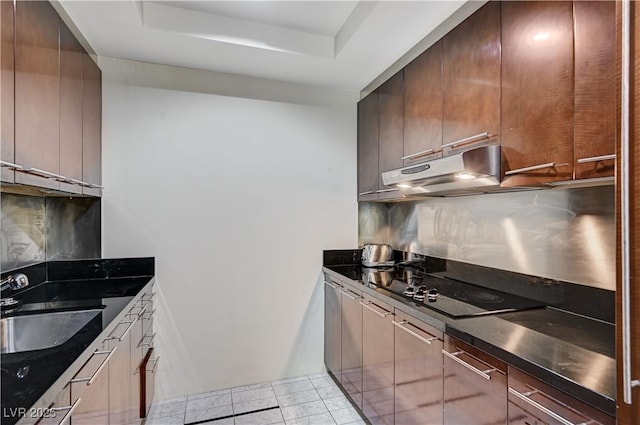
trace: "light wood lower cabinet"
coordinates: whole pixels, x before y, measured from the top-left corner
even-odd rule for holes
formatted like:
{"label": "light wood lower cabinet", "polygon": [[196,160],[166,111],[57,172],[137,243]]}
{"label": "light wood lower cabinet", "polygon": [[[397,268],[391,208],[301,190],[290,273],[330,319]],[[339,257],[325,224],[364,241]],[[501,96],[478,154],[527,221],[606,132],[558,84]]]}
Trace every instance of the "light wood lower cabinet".
{"label": "light wood lower cabinet", "polygon": [[362,317],[362,305],[359,303],[362,298],[362,294],[345,286],[341,290],[341,318],[342,322],[341,331],[341,357],[342,371],[341,384],[355,405],[362,409],[362,328],[363,324]]}
{"label": "light wood lower cabinet", "polygon": [[363,331],[362,346],[362,373],[363,379],[362,386],[363,412],[372,425],[394,425],[394,343],[393,308],[386,304],[365,295],[362,301],[362,327]]}
{"label": "light wood lower cabinet", "polygon": [[337,380],[341,381],[342,370],[341,351],[342,353],[341,336],[341,294],[340,292],[341,284],[326,275],[324,285],[324,305],[325,309],[324,322],[324,360],[327,370],[334,375]]}
{"label": "light wood lower cabinet", "polygon": [[110,362],[117,351],[119,347],[115,347],[108,349],[106,340],[100,349],[96,351],[83,367],[71,381],[71,400],[80,400],[78,406],[71,416],[71,425],[109,425],[110,421],[109,372],[111,368]]}
{"label": "light wood lower cabinet", "polygon": [[443,423],[443,377],[442,350],[443,346],[442,333],[434,328],[417,320],[410,316],[396,310],[395,325],[394,354],[395,376],[395,423],[399,425],[437,425]]}

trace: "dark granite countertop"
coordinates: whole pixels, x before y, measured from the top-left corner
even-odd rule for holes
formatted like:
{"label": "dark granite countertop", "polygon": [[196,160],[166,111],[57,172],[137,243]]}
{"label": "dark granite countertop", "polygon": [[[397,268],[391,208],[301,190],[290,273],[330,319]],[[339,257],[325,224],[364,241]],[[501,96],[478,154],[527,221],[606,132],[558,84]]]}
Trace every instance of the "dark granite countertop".
{"label": "dark granite countertop", "polygon": [[324,265],[324,271],[372,296],[377,297],[388,304],[480,349],[536,377],[542,381],[554,386],[612,416],[616,413],[615,392],[616,363],[615,358],[615,328],[613,324],[551,307],[531,310],[457,319],[439,313],[417,302],[395,294],[381,287],[363,284],[361,266],[351,265]]}
{"label": "dark granite countertop", "polygon": [[[23,303],[20,309],[3,317],[67,311],[98,309],[100,313],[66,342],[54,348],[14,353],[4,353],[0,356],[1,368],[1,387],[2,425],[14,425],[20,418],[20,408],[28,409],[36,404],[77,360],[114,321],[152,279],[154,274],[153,259],[71,261],[43,263],[24,270],[28,273],[31,283],[27,289],[13,295]],[[127,268],[122,265],[132,266]]]}

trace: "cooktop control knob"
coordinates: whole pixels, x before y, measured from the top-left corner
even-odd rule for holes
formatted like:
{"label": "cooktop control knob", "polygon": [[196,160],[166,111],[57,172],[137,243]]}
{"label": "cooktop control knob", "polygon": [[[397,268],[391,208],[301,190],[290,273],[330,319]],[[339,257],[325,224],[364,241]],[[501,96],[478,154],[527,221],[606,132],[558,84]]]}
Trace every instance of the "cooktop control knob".
{"label": "cooktop control knob", "polygon": [[427,291],[427,300],[430,302],[435,302],[437,299],[439,295],[439,294],[437,290],[438,289],[432,288]]}

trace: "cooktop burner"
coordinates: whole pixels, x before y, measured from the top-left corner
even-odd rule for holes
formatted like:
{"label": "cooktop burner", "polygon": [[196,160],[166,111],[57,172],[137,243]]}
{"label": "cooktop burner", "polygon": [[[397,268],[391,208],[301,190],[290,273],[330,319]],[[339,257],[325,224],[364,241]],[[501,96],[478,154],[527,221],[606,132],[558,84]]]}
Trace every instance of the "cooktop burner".
{"label": "cooktop burner", "polygon": [[407,274],[401,270],[396,270],[389,282],[382,287],[387,290],[411,300],[424,306],[453,317],[459,318],[538,308],[546,306],[542,302],[455,280],[433,275],[413,272],[408,280]]}

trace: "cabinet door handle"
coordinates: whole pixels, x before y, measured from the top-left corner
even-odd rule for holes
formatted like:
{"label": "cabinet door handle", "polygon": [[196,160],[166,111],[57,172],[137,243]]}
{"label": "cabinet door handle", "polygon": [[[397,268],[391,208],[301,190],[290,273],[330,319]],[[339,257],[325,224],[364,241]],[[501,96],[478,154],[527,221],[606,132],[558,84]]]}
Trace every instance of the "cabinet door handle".
{"label": "cabinet door handle", "polygon": [[129,324],[129,325],[120,337],[108,337],[107,340],[114,340],[123,341],[126,336],[130,331],[135,323],[136,323],[136,319],[132,321],[123,321],[119,323],[122,324]]}
{"label": "cabinet door handle", "polygon": [[[579,425],[570,421],[553,411],[539,403],[528,397],[526,394],[533,394],[538,393],[542,394],[546,396],[553,401],[553,398],[549,397],[545,394],[537,390],[532,391],[525,394],[521,393],[513,388],[509,387],[508,392],[518,398],[532,407],[540,411],[553,418],[564,425]],[[586,421],[579,424],[582,425],[590,422],[591,421]]]}
{"label": "cabinet door handle", "polygon": [[337,290],[338,288],[339,287],[335,284],[327,281],[323,282],[328,286],[332,288]]}
{"label": "cabinet door handle", "polygon": [[[370,310],[375,313],[381,317],[385,318],[390,315],[393,315],[393,313],[378,306],[370,301],[367,301],[367,303],[362,303],[364,302],[360,301],[360,304],[364,307]],[[384,313],[380,312],[370,306],[374,305],[384,311]]]}
{"label": "cabinet door handle", "polygon": [[577,163],[581,164],[586,163],[603,161],[608,160],[616,159],[616,154],[611,154],[609,155],[605,155],[592,157],[577,159]]}
{"label": "cabinet door handle", "polygon": [[445,144],[442,145],[441,148],[445,148],[452,147],[452,148],[458,145],[468,143],[475,141],[479,141],[484,139],[488,139],[491,135],[487,132],[483,132],[483,133],[478,134],[461,139]]}
{"label": "cabinet door handle", "polygon": [[401,157],[402,160],[406,160],[415,159],[429,155],[433,153],[435,153],[434,149],[430,149],[418,152]]}
{"label": "cabinet door handle", "polygon": [[404,326],[404,325],[409,323],[410,322],[404,320],[399,322],[393,321],[392,322],[395,326],[415,337],[425,343],[429,345],[431,345],[433,341],[438,339],[437,337],[425,338],[417,333]]}
{"label": "cabinet door handle", "polygon": [[527,167],[511,170],[505,172],[505,175],[510,175],[524,173],[537,170],[549,168],[553,168],[557,166],[561,166],[568,165],[567,163],[557,164],[555,162],[551,162],[549,163],[548,163]]}
{"label": "cabinet door handle", "polygon": [[0,166],[3,167],[9,168],[15,170],[19,170],[17,171],[23,170],[23,167],[17,164],[5,161],[0,161]]}
{"label": "cabinet door handle", "polygon": [[79,397],[73,404],[69,406],[52,408],[50,410],[55,412],[62,411],[66,410],[67,412],[66,413],[59,423],[59,425],[61,425],[67,421],[71,416],[76,409],[80,404],[83,398]]}
{"label": "cabinet door handle", "polygon": [[70,183],[86,187],[90,187],[88,183],[83,181],[71,178],[70,178],[66,180],[68,181],[66,182]]}
{"label": "cabinet door handle", "polygon": [[108,363],[117,350],[117,345],[109,351],[95,351],[92,355],[99,355],[108,354],[107,356],[96,370],[91,377],[87,378],[80,378],[74,379],[76,378],[70,380],[71,383],[82,382],[86,382],[87,386],[91,385],[97,378],[101,372]]}
{"label": "cabinet door handle", "polygon": [[88,184],[90,188],[94,188],[103,190],[104,188],[104,186],[92,183],[88,183]]}
{"label": "cabinet door handle", "polygon": [[150,369],[146,369],[152,372],[152,373],[155,372],[156,369],[158,365],[159,360],[160,356],[156,357],[153,363],[153,367],[149,370]]}
{"label": "cabinet door handle", "polygon": [[142,318],[142,317],[147,310],[148,307],[150,303],[148,302],[147,302],[141,306],[141,310],[138,314],[138,318]]}
{"label": "cabinet door handle", "polygon": [[622,157],[621,164],[621,223],[622,277],[621,299],[622,309],[622,363],[623,401],[627,404],[633,404],[632,392],[633,387],[640,386],[640,380],[631,378],[631,358],[631,262],[630,207],[630,130],[630,75],[631,67],[630,63],[631,35],[631,19],[630,0],[621,1],[622,7],[622,60],[621,113],[621,153]]}
{"label": "cabinet door handle", "polygon": [[363,298],[360,296],[355,296],[350,293],[351,292],[345,291],[341,289],[340,292],[344,295],[351,299],[351,300],[356,301],[360,298]]}
{"label": "cabinet door handle", "polygon": [[470,370],[487,380],[491,380],[491,376],[489,374],[498,370],[495,368],[490,369],[482,371],[473,366],[457,357],[459,355],[464,353],[464,351],[460,351],[451,353],[443,349],[442,352],[444,355],[451,359]]}
{"label": "cabinet door handle", "polygon": [[362,196],[376,193],[376,191],[366,191],[365,192],[361,192],[360,191],[359,196]]}
{"label": "cabinet door handle", "polygon": [[37,176],[48,178],[54,178],[52,179],[67,181],[68,179],[67,177],[57,174],[43,170],[35,168],[30,168],[26,169],[22,169],[25,173],[39,175]]}

